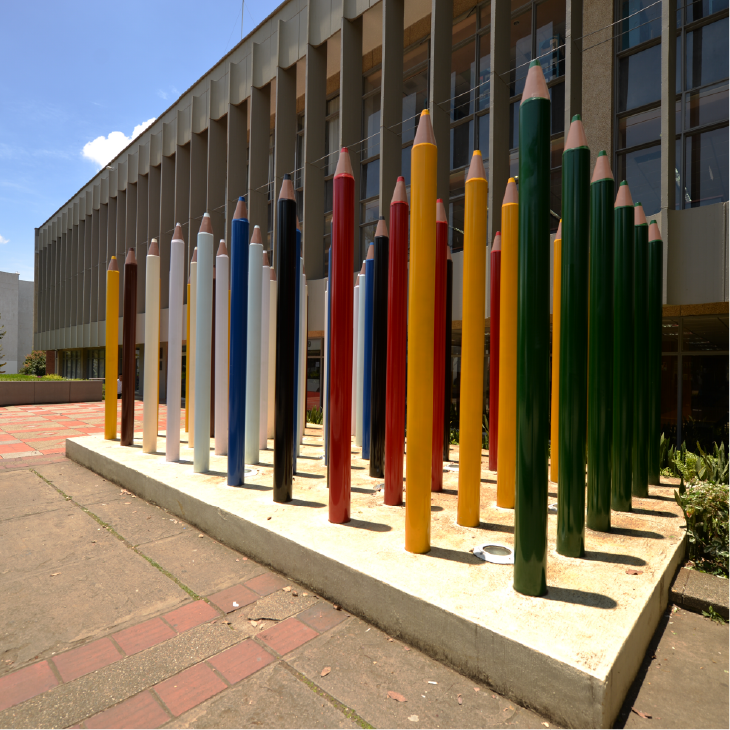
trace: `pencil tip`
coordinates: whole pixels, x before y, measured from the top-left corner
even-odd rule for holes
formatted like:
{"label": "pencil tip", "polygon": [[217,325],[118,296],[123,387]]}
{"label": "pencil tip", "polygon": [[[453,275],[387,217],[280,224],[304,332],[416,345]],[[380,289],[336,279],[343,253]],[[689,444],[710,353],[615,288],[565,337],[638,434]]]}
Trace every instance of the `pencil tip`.
{"label": "pencil tip", "polygon": [[247,218],[247,207],[245,197],[241,195],[238,199],[237,203],[233,217],[235,219],[243,219]]}
{"label": "pencil tip", "polygon": [[199,231],[199,233],[204,233],[213,234],[212,223],[209,213],[204,213]]}
{"label": "pencil tip", "polygon": [[218,250],[216,255],[219,256],[228,256],[228,253],[226,244],[224,239],[221,239],[220,242]]}
{"label": "pencil tip", "polygon": [[112,256],[109,264],[108,269],[110,271],[119,271],[116,256]]}
{"label": "pencil tip", "polygon": [[171,240],[183,240],[182,237],[182,228],[180,224],[181,223],[176,223],[175,229],[173,235],[173,239]]}
{"label": "pencil tip", "polygon": [[135,250],[132,246],[128,251],[128,253],[125,261],[125,265],[136,265],[137,263],[135,254]]}
{"label": "pencil tip", "polygon": [[158,240],[155,238],[151,239],[147,254],[149,256],[155,256],[159,257],[159,249]]}
{"label": "pencil tip", "polygon": [[251,240],[251,244],[262,244],[261,230],[260,226],[256,225],[252,233]]}

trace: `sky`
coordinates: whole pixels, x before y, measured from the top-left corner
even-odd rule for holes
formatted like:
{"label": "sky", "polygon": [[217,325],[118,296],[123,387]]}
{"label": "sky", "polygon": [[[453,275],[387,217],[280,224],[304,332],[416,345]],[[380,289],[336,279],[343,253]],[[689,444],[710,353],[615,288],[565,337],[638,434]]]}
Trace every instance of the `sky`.
{"label": "sky", "polygon": [[241,40],[242,11],[244,37],[280,4],[277,0],[246,0],[243,10],[241,0],[211,0],[193,3],[188,0],[126,0],[122,3],[74,0],[64,3],[41,0],[37,2],[0,2],[0,46],[3,50],[3,61],[0,65],[0,271],[18,272],[22,281],[34,279],[34,229],[42,224],[136,136]]}

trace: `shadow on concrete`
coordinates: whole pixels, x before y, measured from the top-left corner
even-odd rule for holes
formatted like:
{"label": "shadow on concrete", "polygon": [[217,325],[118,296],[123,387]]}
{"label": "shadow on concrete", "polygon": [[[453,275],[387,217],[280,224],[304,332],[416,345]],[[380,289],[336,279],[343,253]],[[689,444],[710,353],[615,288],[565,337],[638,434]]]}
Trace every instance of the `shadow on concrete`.
{"label": "shadow on concrete", "polygon": [[294,475],[297,476],[315,479],[324,479],[326,475],[321,475],[304,472],[297,470]]}
{"label": "shadow on concrete", "polygon": [[671,512],[659,510],[655,510],[632,507],[632,513],[660,517],[677,518],[681,516]]}
{"label": "shadow on concrete", "polygon": [[488,479],[484,478],[480,480],[483,483],[488,483],[497,484],[497,480],[495,479]]}
{"label": "shadow on concrete", "polygon": [[469,552],[456,550],[434,546],[432,544],[430,551],[424,556],[434,558],[447,560],[462,563],[474,565],[484,565],[485,563]]}
{"label": "shadow on concrete", "polygon": [[436,505],[432,505],[431,508],[431,512],[440,512],[444,510],[444,508],[440,506]]}
{"label": "shadow on concrete", "polygon": [[288,504],[292,505],[299,506],[314,508],[323,508],[327,506],[326,504],[322,503],[304,500],[293,498]]}
{"label": "shadow on concrete", "polygon": [[251,489],[261,491],[273,491],[272,487],[267,486],[248,482],[244,482],[242,485],[234,486],[228,485],[224,485],[234,489]]}
{"label": "shadow on concrete", "polygon": [[548,593],[543,597],[547,600],[559,601],[566,603],[582,605],[605,609],[612,609],[617,607],[617,602],[613,599],[605,595],[593,592],[550,586],[548,586]]}
{"label": "shadow on concrete", "polygon": [[635,529],[631,528],[622,528],[611,526],[611,533],[631,537],[658,539],[665,539],[663,535],[655,532]]}
{"label": "shadow on concrete", "polygon": [[373,492],[372,488],[368,489],[368,488],[357,487],[355,486],[351,486],[351,492],[355,492],[359,493],[372,495],[374,493]]}
{"label": "shadow on concrete", "polygon": [[348,523],[343,523],[343,526],[357,528],[375,532],[387,532],[392,530],[391,526],[385,524],[355,519],[351,519]]}
{"label": "shadow on concrete", "polygon": [[646,566],[646,561],[640,558],[633,556],[621,554],[615,554],[598,551],[585,551],[584,559],[592,561],[596,561],[617,564],[636,566]]}
{"label": "shadow on concrete", "polygon": [[478,529],[514,534],[514,525],[506,525],[495,523],[479,522]]}

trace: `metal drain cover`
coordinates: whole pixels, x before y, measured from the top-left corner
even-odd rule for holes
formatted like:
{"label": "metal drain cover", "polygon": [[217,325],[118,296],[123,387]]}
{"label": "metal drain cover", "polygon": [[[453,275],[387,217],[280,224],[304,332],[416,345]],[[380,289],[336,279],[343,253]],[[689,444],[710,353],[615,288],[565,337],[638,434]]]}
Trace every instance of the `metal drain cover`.
{"label": "metal drain cover", "polygon": [[496,543],[487,543],[480,546],[475,547],[473,551],[474,555],[484,561],[497,564],[514,564],[514,553],[512,548]]}

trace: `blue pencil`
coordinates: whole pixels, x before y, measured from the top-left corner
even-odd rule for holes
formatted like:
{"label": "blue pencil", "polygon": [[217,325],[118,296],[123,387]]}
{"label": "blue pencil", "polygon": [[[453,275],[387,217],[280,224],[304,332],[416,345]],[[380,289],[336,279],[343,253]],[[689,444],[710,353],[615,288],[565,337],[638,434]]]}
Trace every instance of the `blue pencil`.
{"label": "blue pencil", "polygon": [[248,252],[249,226],[245,198],[240,196],[232,221],[230,260],[231,304],[229,373],[228,486],[241,486],[244,482],[245,460],[245,432],[247,353],[248,288],[249,259]]}

